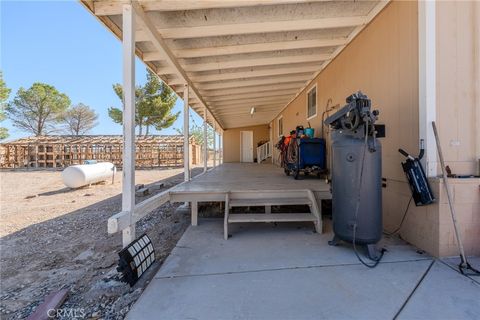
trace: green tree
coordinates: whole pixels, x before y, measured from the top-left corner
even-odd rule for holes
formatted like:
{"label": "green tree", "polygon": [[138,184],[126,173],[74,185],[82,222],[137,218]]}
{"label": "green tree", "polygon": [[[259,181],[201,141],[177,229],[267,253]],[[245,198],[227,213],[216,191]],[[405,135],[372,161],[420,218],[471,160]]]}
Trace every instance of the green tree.
{"label": "green tree", "polygon": [[[189,133],[190,137],[194,137],[194,138],[197,143],[198,144],[203,146],[204,140],[204,130],[203,125],[197,125],[194,120],[190,117],[190,122]],[[207,127],[207,134],[208,146],[209,148],[213,148],[213,131],[214,130],[209,127]],[[183,135],[183,128],[174,128],[174,129],[178,134]]]}
{"label": "green tree", "polygon": [[[180,112],[172,114],[172,110],[175,104],[177,98],[174,92],[165,84],[151,71],[148,70],[146,85],[136,87],[135,94],[136,113],[135,118],[135,124],[139,129],[139,135],[143,135],[143,129],[145,129],[145,135],[149,134],[150,127],[154,127],[157,131],[171,126],[179,116]],[[123,112],[120,108],[111,107],[107,110],[109,115],[115,123],[122,124]],[[123,87],[119,84],[114,84],[113,89],[122,102],[123,100]]]}
{"label": "green tree", "polygon": [[[7,88],[6,84],[3,79],[3,74],[0,70],[0,122],[4,121],[6,117],[4,110],[5,110],[5,104],[8,99],[11,89]],[[0,127],[0,140],[7,138],[9,136],[8,132],[8,128]]]}
{"label": "green tree", "polygon": [[70,107],[62,116],[62,121],[65,126],[65,131],[72,135],[79,135],[87,133],[90,130],[97,125],[98,114],[92,109],[88,106],[81,103]]}
{"label": "green tree", "polygon": [[55,125],[59,123],[63,114],[70,104],[70,100],[67,95],[61,93],[54,87],[50,85],[42,83],[35,83],[28,89],[20,88],[12,102],[7,105],[6,110],[7,115],[12,121],[14,126],[20,129],[31,133],[37,136],[44,135],[55,131]]}

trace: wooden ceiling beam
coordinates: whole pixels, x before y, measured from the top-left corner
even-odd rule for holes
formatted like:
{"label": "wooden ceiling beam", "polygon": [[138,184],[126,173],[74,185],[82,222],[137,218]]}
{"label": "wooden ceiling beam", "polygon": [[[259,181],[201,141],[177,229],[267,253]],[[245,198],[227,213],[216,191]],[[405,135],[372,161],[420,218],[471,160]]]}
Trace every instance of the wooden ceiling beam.
{"label": "wooden ceiling beam", "polygon": [[242,105],[224,106],[218,106],[213,109],[212,108],[212,112],[216,112],[220,111],[229,110],[241,109],[244,108],[249,110],[253,106],[257,108],[267,108],[278,109],[278,107],[282,104],[278,102],[270,102],[266,101],[268,102],[259,102],[258,104],[252,105],[240,104]]}
{"label": "wooden ceiling beam", "polygon": [[[242,109],[228,110],[215,112],[215,114],[219,116],[236,115],[249,115],[251,114],[251,110],[250,108],[248,109]],[[254,115],[255,114],[269,114],[273,113],[278,112],[278,106],[277,108],[269,109],[255,109]]]}
{"label": "wooden ceiling beam", "polygon": [[185,49],[173,50],[177,58],[192,58],[212,56],[216,56],[236,54],[265,52],[286,50],[301,49],[327,47],[346,45],[346,38],[338,38],[334,39],[324,39],[302,40],[267,42],[248,44],[234,45],[210,47]]}
{"label": "wooden ceiling beam", "polygon": [[266,66],[279,65],[297,63],[319,62],[329,60],[332,56],[329,54],[311,54],[309,55],[298,55],[275,57],[248,59],[239,59],[231,61],[190,64],[184,64],[183,69],[188,72],[198,72],[203,71],[218,70],[249,67]]}
{"label": "wooden ceiling beam", "polygon": [[[358,26],[365,25],[367,20],[365,16],[351,16],[347,17],[339,17],[314,19],[294,20],[272,21],[243,23],[201,26],[178,27],[172,28],[158,28],[157,30],[164,39],[182,39],[224,36],[262,33],[283,32],[322,29],[327,29]],[[138,41],[149,41],[148,37],[144,37],[143,30],[137,30],[136,37]]]}
{"label": "wooden ceiling beam", "polygon": [[229,80],[242,80],[259,77],[282,75],[295,74],[300,73],[313,72],[317,71],[321,68],[321,64],[301,66],[285,66],[273,68],[265,69],[258,69],[252,68],[252,70],[247,71],[233,72],[213,74],[204,75],[200,74],[193,74],[190,76],[191,80],[197,83],[207,82],[211,82]]}
{"label": "wooden ceiling beam", "polygon": [[212,103],[212,111],[220,107],[232,107],[246,105],[252,106],[256,106],[266,102],[273,103],[284,103],[290,101],[288,100],[292,97],[292,94],[283,95],[270,97],[256,98],[247,98],[238,100],[224,101],[218,101]]}
{"label": "wooden ceiling beam", "polygon": [[[276,57],[245,59],[240,56],[237,60],[219,62],[188,64],[182,64],[183,69],[188,72],[197,72],[232,68],[253,67],[274,65],[281,64],[297,63],[318,62],[325,61],[331,59],[331,54],[310,54],[308,55],[295,55]],[[147,62],[164,60],[164,56],[156,51],[154,52],[147,52],[143,54],[143,60]]]}
{"label": "wooden ceiling beam", "polygon": [[249,87],[255,87],[263,85],[279,84],[284,83],[300,82],[309,80],[312,76],[312,72],[308,74],[301,74],[301,75],[285,77],[277,76],[260,79],[247,80],[225,81],[214,82],[203,84],[198,85],[197,87],[201,92],[207,90],[219,90],[232,88]]}
{"label": "wooden ceiling beam", "polygon": [[296,93],[297,89],[291,89],[287,90],[279,90],[263,92],[252,93],[247,95],[245,94],[235,94],[226,96],[210,97],[205,97],[205,100],[209,103],[219,102],[224,101],[228,101],[241,100],[255,98],[262,98],[290,95],[290,96]]}
{"label": "wooden ceiling beam", "polygon": [[[194,94],[191,96],[196,97],[208,110],[208,105],[204,102],[201,96],[192,81],[188,77],[186,73],[178,62],[175,57],[172,53],[162,37],[157,33],[153,24],[143,10],[138,1],[132,1],[132,6],[138,19],[139,23],[143,25],[148,37],[156,49],[162,54],[169,65],[174,68],[178,77],[182,78],[189,87],[189,90]],[[213,115],[214,122],[218,123],[217,119]]]}
{"label": "wooden ceiling beam", "polygon": [[300,82],[292,82],[280,84],[275,84],[259,86],[255,86],[235,88],[226,89],[218,90],[212,90],[204,91],[200,90],[200,92],[205,99],[213,97],[238,94],[247,94],[272,91],[280,90],[297,89],[301,87],[306,82],[304,81]]}
{"label": "wooden ceiling beam", "polygon": [[268,119],[252,119],[252,121],[245,123],[242,122],[238,123],[227,122],[224,124],[227,131],[228,130],[236,129],[254,126],[264,125],[268,125],[269,122]]}
{"label": "wooden ceiling beam", "polygon": [[[243,7],[260,6],[272,5],[293,4],[311,2],[328,1],[326,0],[246,0],[158,0],[154,1],[150,0],[139,1],[144,11],[179,11],[188,10],[213,9]],[[122,4],[130,2],[127,0],[102,0],[94,2],[94,12],[96,16],[115,15],[120,15],[122,12]]]}

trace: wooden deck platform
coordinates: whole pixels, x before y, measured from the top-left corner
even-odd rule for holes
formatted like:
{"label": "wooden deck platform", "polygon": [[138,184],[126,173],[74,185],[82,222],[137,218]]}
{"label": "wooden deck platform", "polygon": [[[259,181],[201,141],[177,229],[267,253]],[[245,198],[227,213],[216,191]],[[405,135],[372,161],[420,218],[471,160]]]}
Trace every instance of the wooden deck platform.
{"label": "wooden deck platform", "polygon": [[301,190],[312,190],[317,199],[331,199],[330,186],[322,179],[318,179],[314,177],[305,177],[305,179],[297,180],[284,174],[283,169],[277,166],[270,164],[244,163],[225,163],[191,180],[170,189],[170,201],[174,202],[197,201],[224,201],[226,192],[239,191],[278,191]]}
{"label": "wooden deck platform", "polygon": [[[267,207],[274,205],[296,205],[295,200],[311,191],[317,202],[315,206],[318,212],[318,225],[321,229],[321,199],[331,199],[330,185],[323,180],[315,177],[308,177],[298,180],[285,175],[282,168],[269,164],[245,163],[225,163],[189,181],[176,186],[169,190],[169,201],[174,202],[187,202],[191,203],[192,225],[198,225],[198,202],[224,202],[228,196],[236,195],[238,202],[249,202],[251,206],[255,206],[257,202]],[[238,204],[234,206],[243,206],[246,204]],[[308,202],[300,202],[304,204]]]}

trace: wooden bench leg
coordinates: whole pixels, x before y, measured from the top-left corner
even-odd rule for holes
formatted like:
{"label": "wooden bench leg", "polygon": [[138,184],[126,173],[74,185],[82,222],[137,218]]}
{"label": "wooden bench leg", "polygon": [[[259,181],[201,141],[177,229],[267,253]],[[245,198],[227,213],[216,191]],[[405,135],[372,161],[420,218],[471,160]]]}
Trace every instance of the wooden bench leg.
{"label": "wooden bench leg", "polygon": [[191,222],[192,226],[197,226],[198,224],[198,202],[196,201],[192,202],[191,203]]}
{"label": "wooden bench leg", "polygon": [[265,213],[267,214],[271,214],[271,212],[272,206],[268,205],[266,206],[265,207]]}

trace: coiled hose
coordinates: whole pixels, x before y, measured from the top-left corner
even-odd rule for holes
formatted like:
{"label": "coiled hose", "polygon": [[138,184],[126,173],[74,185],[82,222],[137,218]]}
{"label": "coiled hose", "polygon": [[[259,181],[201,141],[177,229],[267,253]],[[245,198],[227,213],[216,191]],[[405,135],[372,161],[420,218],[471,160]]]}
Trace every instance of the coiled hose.
{"label": "coiled hose", "polygon": [[298,152],[298,143],[296,138],[292,138],[289,143],[287,147],[286,154],[286,162],[289,163],[295,163],[297,162]]}

